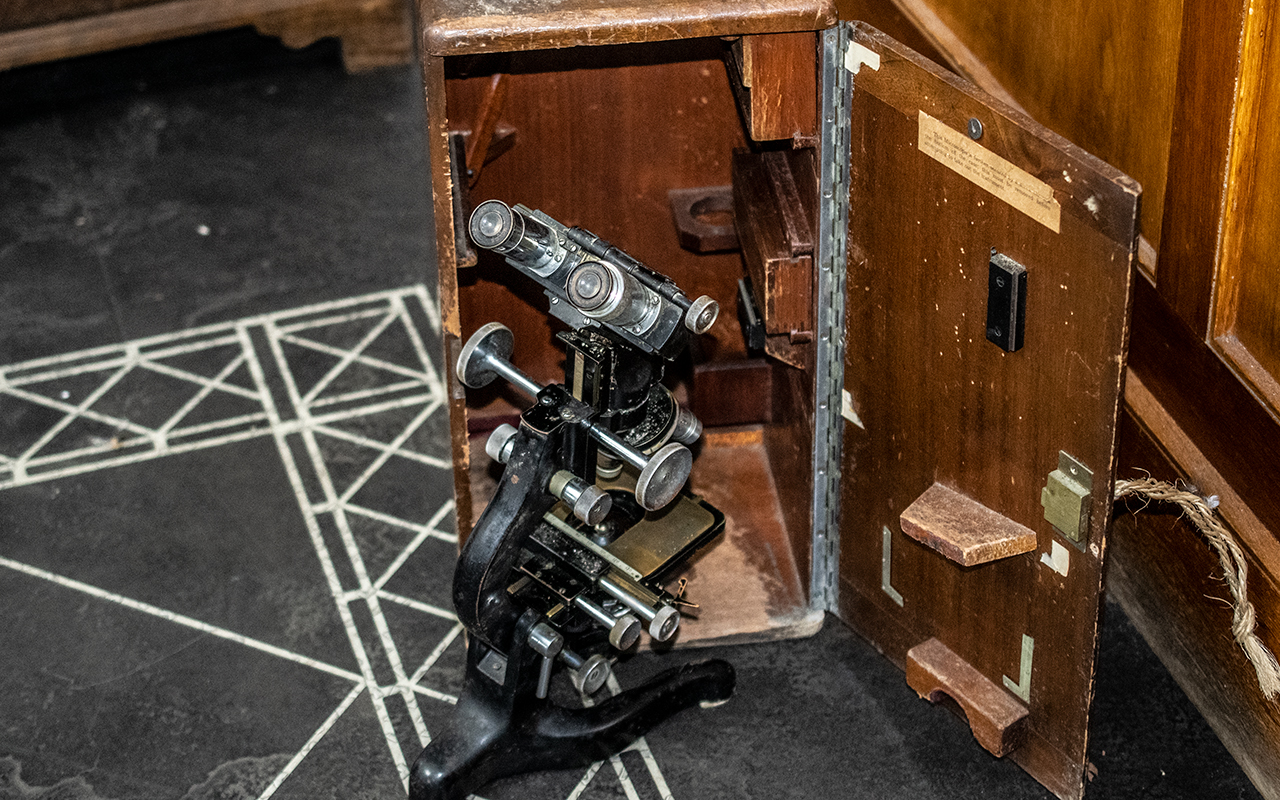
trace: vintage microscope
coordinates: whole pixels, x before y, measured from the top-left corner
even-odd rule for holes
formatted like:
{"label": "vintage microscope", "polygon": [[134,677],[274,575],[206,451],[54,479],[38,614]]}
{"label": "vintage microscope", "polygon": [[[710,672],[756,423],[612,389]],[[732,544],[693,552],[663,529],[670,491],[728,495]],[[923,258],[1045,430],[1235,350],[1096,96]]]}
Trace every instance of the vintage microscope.
{"label": "vintage microscope", "polygon": [[667,642],[678,632],[681,602],[662,588],[680,566],[724,531],[724,514],[684,489],[701,425],[660,382],[666,364],[716,321],[719,306],[706,295],[690,301],[672,281],[585,230],[567,227],[539,211],[491,200],[477,206],[469,223],[471,238],[544,287],[551,313],[571,328],[556,335],[566,350],[565,384],[541,386],[512,365],[513,332],[495,321],[479,328],[462,349],[455,370],[460,382],[474,389],[501,376],[533,401],[516,428],[503,424],[487,439],[486,453],[506,466],[494,495],[465,543],[454,577],[453,600],[468,637],[465,684],[451,721],[415,761],[410,778],[410,799],[462,798],[497,778],[537,770],[584,766],[619,751],[658,722],[693,704],[722,702],[732,694],[735,673],[727,662],[716,660],[669,669],[634,689],[579,707],[560,706],[549,695],[555,669],[566,667],[583,698],[595,694],[609,679],[614,653],[633,649],[644,630],[654,641]]}

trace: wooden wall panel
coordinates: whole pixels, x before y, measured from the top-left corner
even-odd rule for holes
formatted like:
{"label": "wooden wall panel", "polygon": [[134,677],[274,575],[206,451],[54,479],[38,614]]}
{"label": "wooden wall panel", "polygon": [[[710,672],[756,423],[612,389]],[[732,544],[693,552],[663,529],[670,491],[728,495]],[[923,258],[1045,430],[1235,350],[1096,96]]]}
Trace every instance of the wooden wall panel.
{"label": "wooden wall panel", "polygon": [[[1160,242],[1157,281],[1159,295],[1177,315],[1202,341],[1208,336],[1214,274],[1217,265],[1225,205],[1224,193],[1230,149],[1240,62],[1240,40],[1250,0],[1182,0],[1182,29],[1172,133],[1168,156],[1168,182],[1162,210],[1165,233]],[[1156,214],[1156,206],[1149,203],[1149,218]]]}
{"label": "wooden wall panel", "polygon": [[[1086,735],[1103,552],[1128,315],[1129,284],[1136,240],[1137,190],[1132,181],[1020,115],[988,107],[986,96],[881,38],[864,32],[854,38],[881,53],[879,69],[864,65],[853,80],[851,211],[845,382],[863,426],[845,424],[841,541],[841,603],[846,619],[902,664],[908,649],[936,637],[998,687],[1019,682],[1028,635],[1034,642],[1026,704],[1030,710],[1028,742],[1009,756],[1061,797],[1078,797],[1083,790]],[[976,567],[963,568],[901,533],[901,512],[936,481],[1037,532],[1037,550]],[[977,144],[1044,181],[1062,210],[1059,233],[920,151],[920,111],[959,132],[976,116],[986,130]],[[1027,267],[1026,345],[1011,354],[985,339],[988,262],[993,247]],[[1093,469],[1095,483],[1089,506],[1091,533],[1079,549],[1046,523],[1039,497],[1062,449]],[[890,591],[884,587],[883,529],[890,529]],[[1064,575],[1045,562],[1060,550],[1069,563]]]}
{"label": "wooden wall panel", "polygon": [[1280,202],[1275,190],[1280,183],[1280,29],[1276,25],[1276,3],[1254,4],[1246,26],[1239,93],[1234,127],[1221,258],[1215,283],[1214,341],[1249,383],[1275,411],[1280,412]]}

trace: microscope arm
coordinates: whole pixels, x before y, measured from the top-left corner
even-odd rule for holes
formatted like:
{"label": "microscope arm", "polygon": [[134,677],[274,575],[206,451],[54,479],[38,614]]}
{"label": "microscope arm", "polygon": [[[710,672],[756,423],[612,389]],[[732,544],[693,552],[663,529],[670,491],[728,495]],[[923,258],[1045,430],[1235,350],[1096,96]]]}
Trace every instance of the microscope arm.
{"label": "microscope arm", "polygon": [[529,535],[558,500],[547,491],[548,481],[557,470],[563,429],[542,433],[521,424],[496,493],[478,520],[461,553],[454,577],[453,599],[459,620],[471,633],[505,655],[512,651],[512,630],[522,611],[507,592],[516,560]]}

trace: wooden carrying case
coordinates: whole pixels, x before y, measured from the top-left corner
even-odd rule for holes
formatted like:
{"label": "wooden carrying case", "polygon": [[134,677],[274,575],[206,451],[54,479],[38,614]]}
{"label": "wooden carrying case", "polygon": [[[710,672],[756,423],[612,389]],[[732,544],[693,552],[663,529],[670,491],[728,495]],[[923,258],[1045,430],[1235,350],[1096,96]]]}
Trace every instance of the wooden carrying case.
{"label": "wooden carrying case", "polygon": [[[721,302],[722,318],[667,381],[708,425],[691,477],[692,489],[726,512],[726,536],[688,570],[688,594],[702,609],[681,630],[683,645],[810,635],[830,611],[881,648],[922,696],[956,701],[983,747],[1016,761],[1061,798],[1083,794],[1087,724],[1124,369],[1139,187],[1127,177],[867,25],[837,23],[833,7],[822,2],[513,2],[501,15],[460,0],[422,4],[420,17],[446,358],[451,364],[474,329],[496,319],[515,331],[514,363],[540,382],[559,382],[563,370],[545,295],[496,256],[471,251],[463,235],[468,208],[487,198],[518,202],[598,234],[676,281],[691,297],[706,293]],[[519,415],[519,396],[497,388],[468,392],[450,375],[451,420],[459,530],[465,536],[493,485],[483,443],[486,431]],[[763,326],[763,353],[749,352],[733,308],[744,276]]]}

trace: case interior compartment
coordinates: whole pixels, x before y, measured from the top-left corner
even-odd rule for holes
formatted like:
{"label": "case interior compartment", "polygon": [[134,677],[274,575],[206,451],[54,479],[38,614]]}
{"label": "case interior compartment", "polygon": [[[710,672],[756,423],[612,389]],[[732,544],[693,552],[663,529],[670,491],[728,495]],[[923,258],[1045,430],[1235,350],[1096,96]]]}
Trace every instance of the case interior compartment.
{"label": "case interior compartment", "polygon": [[[466,140],[486,129],[504,130],[511,142],[501,154],[464,171],[472,205],[492,198],[536,208],[567,224],[586,228],[671,278],[691,297],[706,293],[720,302],[721,316],[711,332],[697,340],[692,353],[671,365],[665,383],[710,421],[751,421],[758,424],[708,428],[695,452],[691,486],[729,518],[724,538],[689,566],[687,596],[702,607],[690,613],[678,636],[682,645],[806,635],[816,630],[822,618],[808,600],[811,481],[812,374],[749,354],[733,311],[745,265],[739,251],[695,253],[683,248],[670,209],[670,190],[730,185],[734,152],[755,149],[735,101],[734,70],[724,63],[729,44],[716,38],[446,58],[447,109],[451,133]],[[563,326],[547,314],[548,300],[537,287],[490,251],[480,251],[477,266],[458,269],[458,301],[463,339],[484,323],[500,320],[516,334],[512,362],[540,383],[563,381],[563,355],[552,337]],[[467,531],[491,494],[496,474],[482,448],[486,431],[518,417],[524,399],[497,381],[485,390],[467,390],[470,508],[459,509],[460,530]],[[720,407],[742,397],[761,408],[741,408],[727,418]],[[757,77],[753,103],[768,97],[768,80]],[[816,37],[807,35],[810,72],[816,70]],[[809,123],[816,128],[816,88],[814,94]],[[804,197],[816,196],[816,185],[799,188]],[[776,150],[792,142],[762,145]],[[816,179],[811,168],[800,181]]]}

